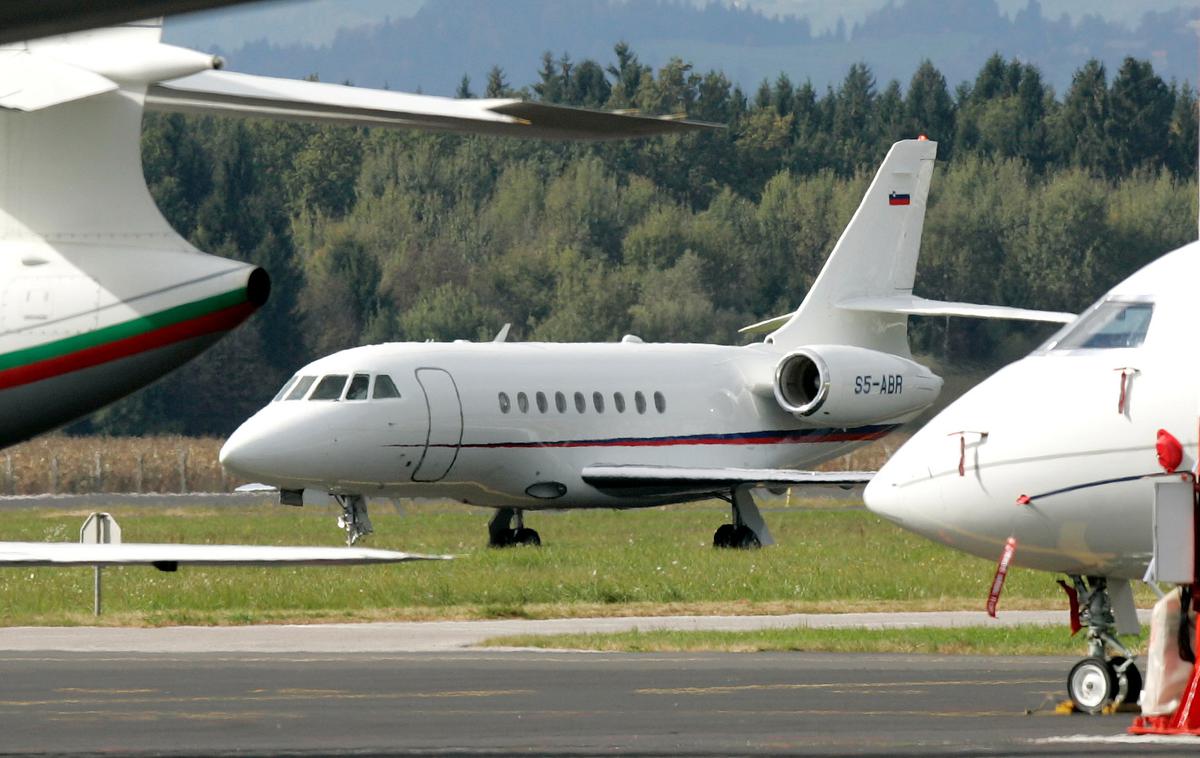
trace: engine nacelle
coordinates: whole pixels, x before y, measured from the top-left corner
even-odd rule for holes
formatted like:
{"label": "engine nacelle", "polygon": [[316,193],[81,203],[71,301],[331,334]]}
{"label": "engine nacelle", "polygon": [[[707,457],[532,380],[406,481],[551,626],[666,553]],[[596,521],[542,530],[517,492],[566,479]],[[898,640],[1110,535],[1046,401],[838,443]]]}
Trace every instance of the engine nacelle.
{"label": "engine nacelle", "polygon": [[800,348],[785,356],[775,370],[774,394],[781,407],[801,420],[824,426],[847,427],[896,420],[925,409],[938,398],[943,381],[927,367],[902,357],[865,348],[841,345],[819,345]]}

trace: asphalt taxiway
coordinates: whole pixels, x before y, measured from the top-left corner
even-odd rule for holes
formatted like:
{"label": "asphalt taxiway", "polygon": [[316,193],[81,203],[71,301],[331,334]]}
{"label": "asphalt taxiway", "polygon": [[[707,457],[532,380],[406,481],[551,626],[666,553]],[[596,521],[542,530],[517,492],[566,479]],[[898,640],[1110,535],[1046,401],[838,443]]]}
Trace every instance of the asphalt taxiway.
{"label": "asphalt taxiway", "polygon": [[328,755],[479,754],[653,754],[718,755],[767,754],[989,754],[1022,755],[1168,752],[1194,755],[1200,742],[1127,742],[1122,736],[1131,716],[1086,717],[1052,715],[1070,658],[807,654],[615,654],[479,650],[415,653],[362,653],[349,638],[339,653],[240,653],[0,652],[0,754]]}

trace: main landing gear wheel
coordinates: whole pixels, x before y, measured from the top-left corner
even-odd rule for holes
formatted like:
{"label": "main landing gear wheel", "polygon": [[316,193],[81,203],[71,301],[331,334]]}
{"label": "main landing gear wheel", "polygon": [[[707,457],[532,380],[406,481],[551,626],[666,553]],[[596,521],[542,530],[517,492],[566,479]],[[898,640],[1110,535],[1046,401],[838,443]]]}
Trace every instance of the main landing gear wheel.
{"label": "main landing gear wheel", "polygon": [[749,527],[743,525],[739,526],[732,524],[724,524],[714,532],[713,546],[717,548],[726,548],[749,549],[761,547],[759,539]]}
{"label": "main landing gear wheel", "polygon": [[1079,711],[1090,714],[1099,713],[1118,696],[1118,683],[1116,674],[1108,662],[1098,657],[1090,657],[1077,662],[1070,672],[1067,681],[1068,694],[1073,704]]}
{"label": "main landing gear wheel", "polygon": [[[524,526],[523,517],[523,511],[511,508],[498,508],[496,515],[489,521],[489,547],[534,546],[541,546],[540,536],[537,531]],[[515,519],[515,528],[513,524]]]}
{"label": "main landing gear wheel", "polygon": [[540,536],[537,531],[530,528],[523,527],[513,530],[513,545],[520,545],[541,546]]}

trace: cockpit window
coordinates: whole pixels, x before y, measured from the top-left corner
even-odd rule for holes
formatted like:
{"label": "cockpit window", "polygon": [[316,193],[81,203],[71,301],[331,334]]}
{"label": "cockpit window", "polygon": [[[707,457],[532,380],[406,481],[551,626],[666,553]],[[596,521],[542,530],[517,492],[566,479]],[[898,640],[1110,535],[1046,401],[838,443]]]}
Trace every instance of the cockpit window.
{"label": "cockpit window", "polygon": [[316,379],[314,376],[303,376],[296,383],[288,394],[285,400],[299,400],[303,399]]}
{"label": "cockpit window", "polygon": [[283,399],[299,378],[298,376],[292,376],[281,389],[271,402],[277,402]]}
{"label": "cockpit window", "polygon": [[370,379],[369,374],[355,374],[346,393],[346,400],[364,400],[368,399],[368,394]]}
{"label": "cockpit window", "polygon": [[327,375],[321,379],[309,399],[310,401],[331,400],[337,400],[342,396],[342,392],[345,387],[348,377],[347,375]]}
{"label": "cockpit window", "polygon": [[373,397],[374,400],[400,398],[401,396],[392,379],[387,374],[380,374],[376,376]]}
{"label": "cockpit window", "polygon": [[1144,342],[1153,313],[1153,302],[1130,302],[1108,301],[1100,304],[1084,316],[1051,345],[1051,349],[1059,350],[1074,349],[1101,349],[1138,347]]}

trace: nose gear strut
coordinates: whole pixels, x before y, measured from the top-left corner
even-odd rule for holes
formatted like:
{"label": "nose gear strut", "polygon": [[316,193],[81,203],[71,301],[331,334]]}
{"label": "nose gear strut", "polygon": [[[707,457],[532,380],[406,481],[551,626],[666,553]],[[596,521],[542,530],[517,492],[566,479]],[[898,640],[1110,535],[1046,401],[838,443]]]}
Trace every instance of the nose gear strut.
{"label": "nose gear strut", "polygon": [[338,527],[346,532],[346,541],[348,546],[354,545],[360,538],[373,533],[373,527],[368,516],[367,499],[361,495],[333,495],[335,499],[342,508],[342,513],[337,520]]}

